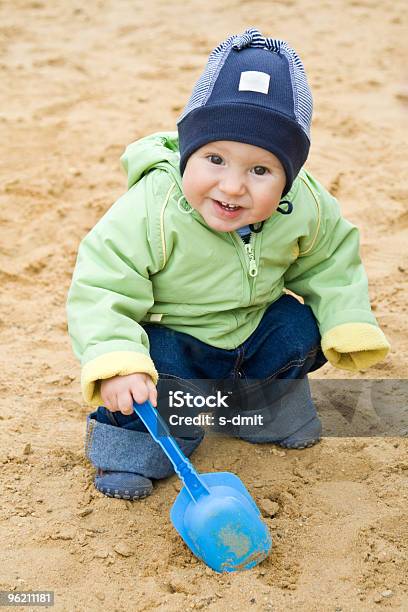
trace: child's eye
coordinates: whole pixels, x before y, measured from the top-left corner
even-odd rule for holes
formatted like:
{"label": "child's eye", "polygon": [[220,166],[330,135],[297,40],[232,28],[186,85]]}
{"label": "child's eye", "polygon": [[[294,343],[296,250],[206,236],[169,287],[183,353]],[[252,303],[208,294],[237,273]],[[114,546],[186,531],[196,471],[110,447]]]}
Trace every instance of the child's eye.
{"label": "child's eye", "polygon": [[216,155],[209,155],[207,158],[213,163],[216,165],[220,165],[221,162],[222,164],[222,159],[220,156]]}
{"label": "child's eye", "polygon": [[[252,169],[254,169],[256,175],[261,176],[262,176],[268,172],[268,169],[262,166],[256,166]],[[257,170],[259,170],[262,172],[257,172]]]}

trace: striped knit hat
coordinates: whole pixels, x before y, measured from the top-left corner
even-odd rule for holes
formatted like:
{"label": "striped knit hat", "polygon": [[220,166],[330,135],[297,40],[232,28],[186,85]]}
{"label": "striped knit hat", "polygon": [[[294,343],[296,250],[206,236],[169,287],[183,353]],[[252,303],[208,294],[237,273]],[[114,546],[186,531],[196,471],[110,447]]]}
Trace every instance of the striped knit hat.
{"label": "striped knit hat", "polygon": [[307,158],[310,145],[310,128],[312,113],[312,97],[302,62],[295,52],[285,41],[264,37],[257,29],[249,28],[243,34],[231,36],[211,52],[205,69],[195,85],[191,97],[177,123],[179,137],[180,159],[180,170],[182,175],[189,157],[198,149],[209,142],[220,140],[230,140],[254,145],[272,152],[281,162],[285,170],[287,180],[283,196],[289,191],[293,182]]}

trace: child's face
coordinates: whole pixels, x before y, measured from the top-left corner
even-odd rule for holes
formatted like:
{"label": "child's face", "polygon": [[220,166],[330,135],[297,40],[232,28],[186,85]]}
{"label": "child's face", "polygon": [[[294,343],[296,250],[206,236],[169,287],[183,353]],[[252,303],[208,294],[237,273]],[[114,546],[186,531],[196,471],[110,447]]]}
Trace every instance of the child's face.
{"label": "child's face", "polygon": [[[265,220],[274,212],[279,204],[286,182],[286,176],[282,165],[278,158],[268,151],[259,147],[233,141],[215,141],[200,148],[189,157],[182,180],[184,194],[189,204],[200,213],[208,225],[217,231],[226,232],[233,231],[240,227]],[[234,206],[228,208],[226,204]]]}

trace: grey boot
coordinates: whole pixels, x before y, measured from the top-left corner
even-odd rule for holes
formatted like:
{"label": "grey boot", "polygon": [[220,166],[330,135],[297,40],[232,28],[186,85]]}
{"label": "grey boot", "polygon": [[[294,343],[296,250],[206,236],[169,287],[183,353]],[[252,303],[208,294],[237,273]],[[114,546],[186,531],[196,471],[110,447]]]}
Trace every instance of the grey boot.
{"label": "grey boot", "polygon": [[[88,458],[97,469],[95,484],[96,488],[107,496],[125,499],[136,499],[149,495],[152,491],[153,487],[151,479],[162,479],[171,476],[174,472],[173,466],[158,444],[154,441],[149,433],[129,430],[98,422],[88,416],[85,450]],[[198,437],[190,439],[182,438],[174,438],[184,453],[188,458],[202,441],[204,434],[203,430]]]}

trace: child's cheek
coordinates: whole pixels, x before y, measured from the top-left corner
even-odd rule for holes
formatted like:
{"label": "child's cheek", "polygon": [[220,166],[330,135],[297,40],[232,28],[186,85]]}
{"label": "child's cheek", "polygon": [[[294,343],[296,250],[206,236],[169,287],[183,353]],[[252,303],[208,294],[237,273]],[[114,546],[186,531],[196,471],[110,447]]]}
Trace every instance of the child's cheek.
{"label": "child's cheek", "polygon": [[185,197],[190,204],[192,204],[193,195],[191,183],[190,179],[186,179],[182,181],[183,192]]}

